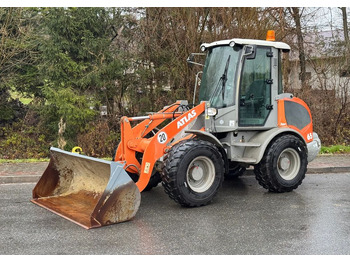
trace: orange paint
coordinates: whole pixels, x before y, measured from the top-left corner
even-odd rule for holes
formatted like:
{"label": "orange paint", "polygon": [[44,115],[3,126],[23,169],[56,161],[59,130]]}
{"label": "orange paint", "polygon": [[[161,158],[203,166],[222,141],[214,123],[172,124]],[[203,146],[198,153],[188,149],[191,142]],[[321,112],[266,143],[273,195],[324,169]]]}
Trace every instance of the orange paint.
{"label": "orange paint", "polygon": [[[307,143],[313,141],[313,127],[311,111],[305,102],[298,98],[295,97],[291,98],[285,98],[278,100],[278,118],[277,116],[278,122],[278,127],[282,128],[287,127],[295,130],[299,133],[300,133]],[[287,123],[285,115],[285,109],[284,102],[287,101],[291,101],[295,103],[297,103],[304,107],[307,111],[310,117],[310,123],[300,130],[296,126],[290,125]]]}
{"label": "orange paint", "polygon": [[[123,117],[121,120],[121,141],[116,152],[116,156],[114,160],[123,163],[126,171],[133,173],[139,173],[139,178],[136,184],[141,192],[147,185],[152,174],[153,167],[158,159],[162,157],[173,141],[170,141],[189,124],[205,111],[205,102],[185,112],[181,112],[177,111],[180,106],[180,102],[178,102],[156,113],[151,115],[133,128],[129,122],[137,120],[137,118],[133,118]],[[151,138],[144,138],[148,133],[161,124],[164,120],[176,118],[160,130]],[[142,162],[141,164],[137,159],[135,153],[138,152],[143,153]],[[186,138],[192,137],[194,135],[188,135]]]}

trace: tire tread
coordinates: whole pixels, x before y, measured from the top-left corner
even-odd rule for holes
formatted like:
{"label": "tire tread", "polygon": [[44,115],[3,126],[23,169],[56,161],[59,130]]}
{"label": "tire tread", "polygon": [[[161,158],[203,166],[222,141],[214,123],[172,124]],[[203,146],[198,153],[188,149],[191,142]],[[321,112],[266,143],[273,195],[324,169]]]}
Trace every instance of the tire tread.
{"label": "tire tread", "polygon": [[[255,177],[260,185],[271,192],[283,193],[284,192],[289,192],[297,188],[301,185],[306,173],[307,167],[307,156],[306,154],[307,150],[305,146],[300,140],[300,139],[293,135],[285,135],[276,138],[270,145],[266,150],[264,155],[262,159],[254,168]],[[303,159],[301,159],[301,170],[298,172],[301,172],[301,176],[295,184],[291,186],[282,185],[276,180],[273,168],[272,162],[274,158],[274,153],[278,148],[282,142],[292,144],[297,144],[301,149],[302,154],[305,154]]]}
{"label": "tire tread", "polygon": [[[165,193],[173,200],[177,203],[183,206],[190,207],[204,206],[211,202],[212,198],[207,201],[200,204],[188,201],[184,196],[177,184],[177,173],[183,159],[188,152],[198,147],[203,148],[210,150],[216,150],[220,157],[220,167],[223,168],[224,162],[220,152],[214,145],[207,141],[191,139],[191,140],[182,141],[172,147],[169,151],[164,158],[164,166],[163,171],[161,175],[162,179],[162,184],[164,188]],[[222,184],[224,177],[222,168],[222,175],[220,179],[220,185],[216,189],[213,195],[213,197],[216,195],[219,189]]]}

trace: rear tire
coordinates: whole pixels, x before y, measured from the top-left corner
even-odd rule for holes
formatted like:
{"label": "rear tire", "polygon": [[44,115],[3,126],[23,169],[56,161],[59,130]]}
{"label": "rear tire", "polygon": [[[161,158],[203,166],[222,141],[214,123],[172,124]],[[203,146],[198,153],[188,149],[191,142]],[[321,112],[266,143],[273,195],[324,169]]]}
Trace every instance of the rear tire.
{"label": "rear tire", "polygon": [[262,159],[254,168],[255,175],[260,185],[272,192],[279,192],[279,193],[291,191],[295,189],[301,184],[307,170],[307,149],[304,143],[298,138],[292,135],[285,135],[276,139],[268,146]]}
{"label": "rear tire", "polygon": [[198,140],[186,140],[173,146],[165,158],[165,164],[162,175],[162,184],[166,192],[171,199],[183,206],[192,207],[202,206],[208,204],[215,196],[223,181],[224,175],[224,162],[221,154],[215,145],[211,144],[210,142]]}

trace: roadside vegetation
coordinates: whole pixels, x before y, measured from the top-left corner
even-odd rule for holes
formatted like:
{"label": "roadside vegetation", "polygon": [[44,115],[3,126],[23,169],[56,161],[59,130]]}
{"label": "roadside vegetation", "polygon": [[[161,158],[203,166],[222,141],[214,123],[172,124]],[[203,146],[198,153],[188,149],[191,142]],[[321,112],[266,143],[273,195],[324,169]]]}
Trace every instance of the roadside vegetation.
{"label": "roadside vegetation", "polygon": [[[350,49],[346,8],[332,8],[332,16],[344,21],[335,30],[342,31],[344,38],[333,37],[331,45],[319,41],[319,53],[324,53],[322,60],[307,54],[304,40],[311,32],[316,35],[323,30],[313,23],[315,15],[321,11],[327,12],[331,9],[297,8],[132,8],[10,8],[1,7],[0,12],[0,155],[1,162],[16,159],[48,159],[51,145],[69,151],[75,146],[82,147],[85,154],[96,157],[109,158],[119,140],[119,120],[122,115],[134,116],[160,110],[164,106],[178,99],[192,101],[196,74],[201,68],[187,66],[186,59],[191,52],[199,52],[200,43],[232,38],[242,38],[265,39],[267,29],[275,29],[277,41],[287,42],[298,53],[296,62],[300,67],[300,88],[296,89],[291,83],[291,65],[287,53],[284,58],[283,72],[285,89],[305,100],[309,105],[313,115],[314,129],[319,135],[323,143],[322,153],[350,153],[350,77],[343,77],[348,81],[329,83],[328,78],[334,72],[350,75]],[[312,65],[316,74],[312,79],[308,78],[305,65]],[[330,68],[330,61],[336,61],[342,68]],[[314,92],[312,86],[317,82],[321,92]],[[333,21],[328,22],[334,28]]]}
{"label": "roadside vegetation", "polygon": [[333,146],[322,146],[321,149],[320,154],[350,154],[350,146],[340,145],[335,145]]}
{"label": "roadside vegetation", "polygon": [[40,158],[38,159],[35,158],[31,159],[0,159],[0,164],[9,163],[28,163],[45,162],[49,162],[49,158]]}

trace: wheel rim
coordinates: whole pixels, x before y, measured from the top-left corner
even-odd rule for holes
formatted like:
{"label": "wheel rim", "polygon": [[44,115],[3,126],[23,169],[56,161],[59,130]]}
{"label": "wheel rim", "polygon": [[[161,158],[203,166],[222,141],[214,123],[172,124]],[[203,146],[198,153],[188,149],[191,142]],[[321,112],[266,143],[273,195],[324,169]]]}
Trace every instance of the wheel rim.
{"label": "wheel rim", "polygon": [[188,186],[194,191],[198,193],[202,193],[209,189],[212,184],[213,184],[215,177],[215,168],[214,164],[210,158],[203,156],[199,156],[192,160],[187,169],[187,172],[186,177]]}
{"label": "wheel rim", "polygon": [[300,169],[301,163],[299,155],[296,150],[291,148],[286,148],[288,149],[283,150],[280,155],[277,162],[277,166],[278,172],[283,179],[287,180],[291,180],[295,178],[298,174]]}

